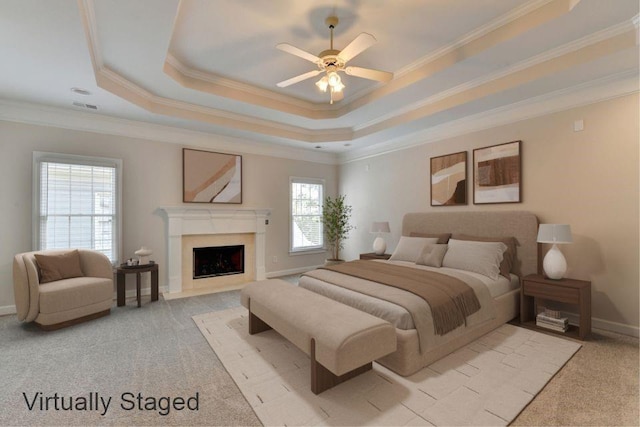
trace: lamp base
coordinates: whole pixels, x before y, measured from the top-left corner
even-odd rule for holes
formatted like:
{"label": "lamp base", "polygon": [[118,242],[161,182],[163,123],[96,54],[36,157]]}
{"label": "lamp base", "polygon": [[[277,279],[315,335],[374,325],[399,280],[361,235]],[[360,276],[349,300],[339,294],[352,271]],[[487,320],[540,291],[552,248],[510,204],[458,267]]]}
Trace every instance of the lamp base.
{"label": "lamp base", "polygon": [[547,278],[557,280],[562,279],[567,269],[567,265],[565,257],[559,249],[555,243],[550,250],[546,254],[543,261],[543,269],[545,274]]}
{"label": "lamp base", "polygon": [[385,253],[386,249],[386,244],[385,240],[381,237],[376,237],[376,238],[373,243],[373,249],[375,254],[377,255],[381,255]]}

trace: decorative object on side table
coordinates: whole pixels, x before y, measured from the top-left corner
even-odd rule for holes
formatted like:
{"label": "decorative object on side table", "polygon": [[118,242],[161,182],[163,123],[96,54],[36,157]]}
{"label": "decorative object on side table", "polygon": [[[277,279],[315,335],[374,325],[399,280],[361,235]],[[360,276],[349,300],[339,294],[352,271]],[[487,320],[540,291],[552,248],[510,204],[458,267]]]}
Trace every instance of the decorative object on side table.
{"label": "decorative object on side table", "polygon": [[389,222],[373,222],[370,232],[373,233],[377,233],[377,237],[375,239],[373,243],[373,249],[375,254],[380,255],[384,254],[386,247],[386,243],[384,239],[381,235],[383,233],[390,233],[390,229]]}
{"label": "decorative object on side table", "polygon": [[572,243],[572,237],[570,225],[566,224],[540,224],[537,239],[537,243],[548,243],[553,244],[552,248],[546,254],[543,261],[543,268],[546,276],[550,279],[558,280],[563,278],[567,268],[566,260],[562,253],[557,246],[557,244],[563,244]]}
{"label": "decorative object on side table", "polygon": [[149,264],[149,258],[152,254],[154,252],[144,246],[141,247],[141,248],[136,251],[135,250],[135,255],[138,256],[138,265],[145,265]]}

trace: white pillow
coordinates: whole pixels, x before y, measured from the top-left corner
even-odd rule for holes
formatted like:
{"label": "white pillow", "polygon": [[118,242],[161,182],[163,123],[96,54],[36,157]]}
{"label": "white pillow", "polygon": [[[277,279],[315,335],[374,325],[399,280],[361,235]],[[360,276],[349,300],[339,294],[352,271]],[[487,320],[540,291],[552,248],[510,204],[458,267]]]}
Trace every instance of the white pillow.
{"label": "white pillow", "polygon": [[438,268],[442,266],[442,262],[448,248],[447,244],[429,244],[431,243],[425,245],[415,264],[430,266]]}
{"label": "white pillow", "polygon": [[426,244],[433,243],[437,243],[438,238],[409,237],[405,236],[401,236],[400,240],[396,248],[390,258],[390,260],[416,262]]}
{"label": "white pillow", "polygon": [[448,249],[443,259],[442,266],[452,268],[475,272],[486,276],[496,281],[500,274],[500,265],[507,247],[503,242],[487,242],[469,241],[450,239],[448,243]]}

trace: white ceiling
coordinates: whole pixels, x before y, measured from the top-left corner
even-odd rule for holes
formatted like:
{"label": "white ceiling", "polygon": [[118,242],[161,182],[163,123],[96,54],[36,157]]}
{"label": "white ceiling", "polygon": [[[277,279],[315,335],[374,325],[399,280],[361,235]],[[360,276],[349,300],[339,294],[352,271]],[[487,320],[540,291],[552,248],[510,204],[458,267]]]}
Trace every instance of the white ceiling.
{"label": "white ceiling", "polygon": [[[75,101],[99,106],[95,114],[193,130],[268,145],[273,144],[330,152],[356,151],[413,138],[427,131],[493,111],[506,111],[524,103],[553,97],[623,79],[637,79],[639,57],[637,40],[638,0],[331,0],[299,1],[229,0],[1,0],[0,5],[0,100],[72,109]],[[330,14],[340,18],[334,37],[335,48],[342,49],[361,32],[373,34],[379,42],[350,61],[350,65],[394,72],[394,79],[386,84],[344,75],[345,99],[329,106],[327,93],[319,93],[312,78],[282,89],[275,83],[314,69],[314,64],[274,48],[283,41],[316,55],[329,47],[329,32],[324,22]],[[76,95],[69,90],[74,86],[90,90],[91,96]]]}

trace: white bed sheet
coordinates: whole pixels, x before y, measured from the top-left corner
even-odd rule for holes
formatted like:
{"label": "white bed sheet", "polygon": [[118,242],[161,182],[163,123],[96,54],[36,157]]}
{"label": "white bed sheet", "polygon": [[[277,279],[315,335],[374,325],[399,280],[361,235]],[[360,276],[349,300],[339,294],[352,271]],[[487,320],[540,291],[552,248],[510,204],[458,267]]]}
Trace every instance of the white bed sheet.
{"label": "white bed sheet", "polygon": [[[389,322],[399,329],[406,330],[416,329],[411,315],[405,308],[394,303],[366,295],[307,276],[302,276],[298,285],[302,287],[383,319]],[[382,262],[438,272],[460,278],[465,275],[473,277],[482,282],[488,289],[490,296],[494,299],[520,286],[518,276],[512,274],[511,281],[501,275],[496,281],[477,273],[448,268],[437,268],[417,265],[411,262],[401,261],[388,261],[378,260],[375,262]]]}

